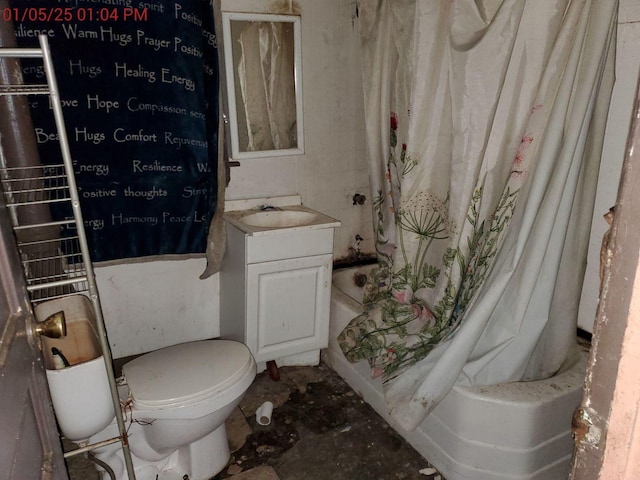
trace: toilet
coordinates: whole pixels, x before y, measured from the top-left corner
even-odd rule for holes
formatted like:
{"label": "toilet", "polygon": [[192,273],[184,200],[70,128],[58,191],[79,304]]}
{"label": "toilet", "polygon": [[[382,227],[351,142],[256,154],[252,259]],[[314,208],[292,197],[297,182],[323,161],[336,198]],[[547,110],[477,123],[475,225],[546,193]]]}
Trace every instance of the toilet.
{"label": "toilet", "polygon": [[[208,480],[224,468],[230,455],[224,422],[237,406],[256,375],[256,364],[247,347],[239,342],[227,340],[207,340],[176,345],[158,350],[139,357],[123,366],[123,376],[127,385],[120,388],[121,401],[124,405],[124,419],[128,429],[129,443],[137,480],[181,478],[186,474],[190,480]],[[122,451],[119,443],[94,450],[95,456],[111,466],[118,480],[127,478]],[[105,429],[90,438],[91,444],[119,435],[115,419]]]}
{"label": "toilet", "polygon": [[[123,376],[118,389],[131,452],[137,480],[181,480],[187,475],[190,480],[208,480],[225,468],[230,455],[224,422],[237,406],[256,375],[256,364],[249,350],[244,344],[229,340],[204,340],[175,345],[145,354],[123,365]],[[92,310],[87,312],[86,296],[78,295],[78,299],[66,296],[64,305],[51,306],[43,304],[36,307],[36,316],[41,319],[55,311],[64,310],[67,319],[68,339],[44,340],[45,365],[55,413],[61,433],[70,440],[80,444],[95,443],[119,436],[110,394],[104,391],[109,389],[104,363],[99,351],[78,363],[74,363],[73,343],[85,345],[90,342],[73,340],[75,330],[95,332]],[[93,454],[113,470],[116,480],[128,479],[120,441],[93,450]],[[68,356],[71,366],[58,370],[50,368],[52,364],[46,357],[52,345]],[[87,323],[92,328],[76,328]]]}

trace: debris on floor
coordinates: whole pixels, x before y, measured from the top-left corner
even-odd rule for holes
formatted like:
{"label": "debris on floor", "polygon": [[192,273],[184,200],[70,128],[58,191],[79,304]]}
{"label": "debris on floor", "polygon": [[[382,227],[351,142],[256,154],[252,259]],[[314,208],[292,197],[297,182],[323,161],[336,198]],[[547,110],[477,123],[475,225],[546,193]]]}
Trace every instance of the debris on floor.
{"label": "debris on floor", "polygon": [[[266,373],[259,374],[242,401],[239,408],[251,432],[243,445],[233,451],[228,467],[217,476],[215,480],[231,479],[240,480],[239,474],[249,474],[259,468],[267,466],[272,467],[279,480],[350,480],[363,478],[381,480],[393,479],[444,480],[437,470],[432,467],[334,372],[323,364],[317,367],[280,367],[281,381],[273,382]],[[270,425],[260,425],[256,420],[256,411],[267,401],[273,402]],[[234,435],[228,425],[230,440]]]}
{"label": "debris on floor", "polygon": [[[283,367],[279,369],[281,380],[273,382],[265,372],[258,375],[239,406],[225,424],[232,454],[228,466],[211,480],[350,480],[361,479],[384,480],[446,480],[430,465],[332,370],[322,364],[317,367]],[[70,480],[87,480],[100,478],[92,463],[78,455],[68,459]],[[256,413],[266,402],[272,403],[269,423],[261,426],[256,419]]]}
{"label": "debris on floor", "polygon": [[420,474],[425,475],[431,475],[436,474],[438,473],[436,469],[434,468],[424,468],[419,471]]}

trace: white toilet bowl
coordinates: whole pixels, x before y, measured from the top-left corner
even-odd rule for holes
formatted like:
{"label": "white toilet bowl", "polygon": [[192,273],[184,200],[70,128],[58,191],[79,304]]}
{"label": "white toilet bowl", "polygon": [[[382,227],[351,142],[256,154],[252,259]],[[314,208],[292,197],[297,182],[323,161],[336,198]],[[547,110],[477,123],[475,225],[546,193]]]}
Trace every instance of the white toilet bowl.
{"label": "white toilet bowl", "polygon": [[[129,444],[138,480],[173,479],[188,475],[190,480],[208,480],[224,468],[230,455],[224,422],[239,403],[256,375],[256,364],[247,347],[239,342],[224,340],[208,340],[177,345],[148,353],[124,365],[123,374],[128,385],[120,389],[124,406],[125,422],[128,426]],[[95,456],[108,464],[114,471],[118,480],[127,478],[121,446],[117,443],[94,450]],[[119,435],[115,419],[107,428],[91,437],[90,442],[94,443]]]}
{"label": "white toilet bowl", "polygon": [[[205,340],[175,345],[143,355],[124,365],[123,374],[125,381],[119,390],[137,480],[182,480],[186,474],[190,480],[207,480],[223,469],[230,457],[224,422],[240,401],[255,377],[256,364],[248,348],[241,343],[228,340]],[[61,433],[68,439],[81,444],[98,442],[119,436],[107,374],[99,344],[95,317],[91,302],[85,295],[75,295],[42,303],[35,308],[36,317],[41,320],[56,312],[65,311],[68,335],[60,340],[43,337],[43,353],[53,406]],[[127,480],[127,475],[120,441],[94,450],[94,455],[109,465],[118,480]],[[62,368],[54,361],[52,348],[62,352],[70,366]]]}

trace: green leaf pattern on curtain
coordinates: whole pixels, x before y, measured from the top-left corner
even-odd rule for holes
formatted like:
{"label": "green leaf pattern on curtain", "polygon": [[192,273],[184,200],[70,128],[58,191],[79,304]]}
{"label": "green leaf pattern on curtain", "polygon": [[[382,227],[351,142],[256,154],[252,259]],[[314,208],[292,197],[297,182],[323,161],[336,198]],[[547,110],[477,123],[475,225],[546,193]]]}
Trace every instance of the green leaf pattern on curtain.
{"label": "green leaf pattern on curtain", "polygon": [[[398,116],[392,112],[390,134],[390,151],[387,168],[387,192],[379,191],[373,203],[376,219],[376,249],[380,266],[374,269],[365,288],[364,312],[352,320],[337,338],[347,359],[352,362],[367,360],[371,366],[373,378],[382,376],[386,383],[427,355],[433,348],[451,336],[459,326],[464,313],[487,276],[515,209],[520,186],[527,172],[524,164],[525,152],[533,140],[533,136],[525,136],[514,161],[510,178],[494,212],[489,219],[482,220],[479,213],[483,195],[483,186],[479,184],[474,191],[466,218],[471,234],[466,237],[466,248],[446,246],[440,266],[426,263],[427,254],[436,241],[450,243],[450,237],[458,232],[458,227],[448,214],[449,197],[443,199],[422,190],[403,202],[399,201],[401,180],[416,167],[417,161],[408,151],[406,143],[398,146]],[[384,227],[385,196],[391,197],[391,205],[401,205],[396,211],[391,206],[397,235],[397,245],[391,245]],[[446,285],[439,300],[431,306],[423,300],[425,290],[434,289],[441,274],[446,277]],[[395,248],[400,249],[403,262],[396,271],[392,266]]]}

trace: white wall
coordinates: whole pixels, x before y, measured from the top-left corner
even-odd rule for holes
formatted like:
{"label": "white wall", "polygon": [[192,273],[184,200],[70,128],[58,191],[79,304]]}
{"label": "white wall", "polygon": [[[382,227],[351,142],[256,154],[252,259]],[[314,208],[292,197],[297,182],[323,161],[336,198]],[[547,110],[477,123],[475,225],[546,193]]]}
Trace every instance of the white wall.
{"label": "white wall", "polygon": [[640,65],[640,2],[636,0],[621,0],[618,25],[616,68],[616,81],[613,92],[604,143],[602,160],[589,247],[587,266],[580,307],[578,326],[589,332],[593,331],[599,292],[599,276],[600,250],[603,236],[608,227],[603,216],[616,201],[621,169],[625,153],[625,147],[630,125],[633,103]]}
{"label": "white wall", "polygon": [[94,269],[113,357],[117,358],[146,352],[177,343],[219,336],[218,311],[219,283],[217,275],[206,280],[198,280],[207,263],[201,258],[170,261],[154,261],[122,265],[98,266]]}
{"label": "white wall", "polygon": [[[301,195],[304,204],[342,221],[342,226],[335,232],[335,257],[346,256],[358,233],[365,239],[361,246],[363,251],[373,251],[373,233],[371,223],[371,207],[365,153],[363,103],[358,33],[354,0],[299,0],[291,2],[265,2],[261,0],[223,0],[223,10],[265,12],[282,4],[291,6],[301,14],[305,144],[305,155],[246,160],[232,170],[226,199],[236,199],[295,194]],[[117,358],[149,351],[165,346],[186,341],[216,337],[219,333],[219,275],[203,281],[198,278],[205,265],[204,258],[178,261],[145,262],[111,266],[96,266],[96,276],[113,357]],[[352,198],[355,192],[366,194],[368,200],[364,206],[352,206]]]}

